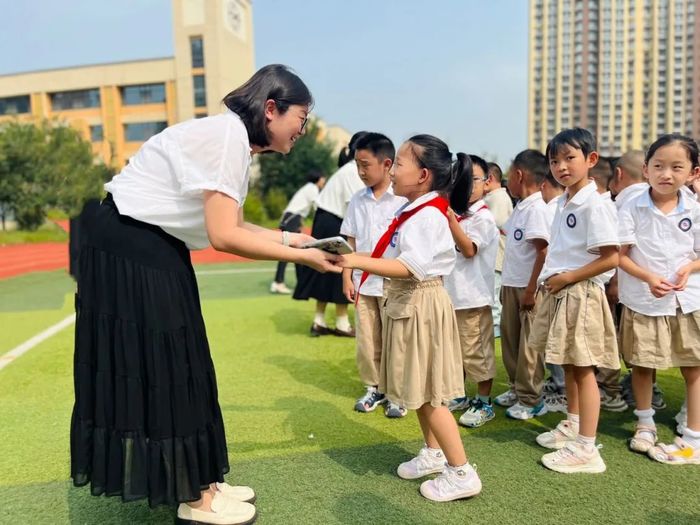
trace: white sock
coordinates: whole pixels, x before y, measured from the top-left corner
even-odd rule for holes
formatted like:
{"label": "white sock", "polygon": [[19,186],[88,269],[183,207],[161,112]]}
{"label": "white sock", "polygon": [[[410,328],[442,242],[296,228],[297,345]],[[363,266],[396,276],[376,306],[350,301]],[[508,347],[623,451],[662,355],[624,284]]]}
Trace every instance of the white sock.
{"label": "white sock", "polygon": [[578,429],[580,420],[578,414],[567,413],[567,420],[571,422],[572,426],[573,426],[577,429]]}
{"label": "white sock", "polygon": [[595,448],[595,442],[596,438],[595,436],[591,437],[582,436],[581,434],[578,434],[576,438],[576,442],[582,445],[585,451],[590,452]]}
{"label": "white sock", "polygon": [[700,431],[694,431],[686,427],[683,431],[682,439],[687,443],[693,448],[696,449],[700,448]]}
{"label": "white sock", "polygon": [[314,319],[314,323],[322,327],[327,327],[325,320],[325,314],[323,313],[316,312]]}
{"label": "white sock", "polygon": [[653,408],[643,410],[635,409],[634,413],[638,418],[639,424],[649,426],[655,427],[655,423],[653,417],[655,413]]}
{"label": "white sock", "polygon": [[432,448],[425,444],[425,447],[429,452],[432,456],[442,456],[442,452],[441,448]]}
{"label": "white sock", "polygon": [[344,331],[349,331],[351,328],[348,315],[343,315],[345,316],[337,316],[336,319],[336,329]]}

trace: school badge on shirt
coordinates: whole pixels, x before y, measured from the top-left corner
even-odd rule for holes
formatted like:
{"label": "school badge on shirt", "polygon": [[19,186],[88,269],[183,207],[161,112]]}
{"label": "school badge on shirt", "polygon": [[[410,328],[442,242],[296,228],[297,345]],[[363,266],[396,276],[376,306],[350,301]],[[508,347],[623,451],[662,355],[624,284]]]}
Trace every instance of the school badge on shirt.
{"label": "school badge on shirt", "polygon": [[681,231],[685,232],[689,231],[692,226],[692,222],[691,219],[686,217],[686,218],[681,219],[679,223],[678,222],[678,226],[681,230]]}
{"label": "school badge on shirt", "polygon": [[577,222],[576,216],[572,213],[570,213],[566,218],[566,223],[568,227],[573,228],[576,226]]}
{"label": "school badge on shirt", "polygon": [[523,230],[519,228],[517,229],[515,229],[513,236],[516,241],[521,241],[523,238]]}

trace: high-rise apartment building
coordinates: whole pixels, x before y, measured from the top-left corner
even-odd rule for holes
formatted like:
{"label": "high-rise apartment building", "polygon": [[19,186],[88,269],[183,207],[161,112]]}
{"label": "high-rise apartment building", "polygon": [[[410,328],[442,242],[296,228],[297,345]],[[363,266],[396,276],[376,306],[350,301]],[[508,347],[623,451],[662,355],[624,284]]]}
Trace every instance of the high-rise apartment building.
{"label": "high-rise apartment building", "polygon": [[668,132],[682,132],[700,139],[700,16],[700,0],[529,0],[529,29],[528,144],[543,151],[549,139],[561,129],[576,126],[588,127],[596,134],[601,155],[618,155],[627,150],[644,148],[660,134]]}

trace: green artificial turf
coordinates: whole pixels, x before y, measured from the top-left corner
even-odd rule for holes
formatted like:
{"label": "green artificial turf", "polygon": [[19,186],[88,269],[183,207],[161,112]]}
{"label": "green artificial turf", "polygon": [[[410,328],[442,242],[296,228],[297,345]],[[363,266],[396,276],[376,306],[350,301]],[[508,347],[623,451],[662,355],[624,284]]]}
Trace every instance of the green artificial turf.
{"label": "green artificial turf", "polygon": [[[362,393],[355,367],[354,340],[334,337],[311,338],[307,335],[315,304],[267,294],[274,265],[202,265],[199,279],[205,319],[218,377],[220,402],[226,424],[231,470],[226,481],[253,485],[258,494],[259,523],[282,524],[517,524],[700,523],[700,467],[669,467],[628,451],[625,444],[634,426],[632,413],[602,413],[599,441],[609,470],[601,475],[561,475],[546,470],[537,462],[544,451],[533,442],[537,432],[553,427],[563,415],[552,414],[526,422],[508,420],[500,407],[494,420],[478,430],[460,429],[466,448],[484,483],[483,493],[473,500],[439,504],[426,501],[418,493],[419,481],[401,481],[394,473],[396,465],[416,452],[422,443],[414,412],[402,420],[387,420],[380,410],[369,414],[353,413],[354,399]],[[88,488],[72,488],[69,478],[69,426],[72,403],[72,330],[68,328],[0,370],[0,523],[172,523],[174,511],[167,507],[151,510],[145,502],[122,504],[118,498],[90,497]],[[71,313],[73,284],[64,273],[56,272],[0,281],[0,354]],[[669,407],[656,416],[662,440],[672,440],[673,417],[683,400],[683,386],[677,371],[658,373]],[[493,393],[498,394],[505,388],[503,371],[500,367]]]}

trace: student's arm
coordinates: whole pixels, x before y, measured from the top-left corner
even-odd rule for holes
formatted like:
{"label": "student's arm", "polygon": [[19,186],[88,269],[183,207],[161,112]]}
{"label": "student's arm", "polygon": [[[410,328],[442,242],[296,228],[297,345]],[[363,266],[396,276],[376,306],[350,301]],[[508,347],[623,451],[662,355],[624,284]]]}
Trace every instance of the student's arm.
{"label": "student's arm", "polygon": [[[351,302],[355,302],[355,292],[356,292],[352,278],[352,268],[343,268],[342,272],[343,286],[343,293],[346,298]],[[353,253],[356,249],[356,241],[354,237],[347,236],[347,241],[353,250]]]}
{"label": "student's arm", "polygon": [[551,293],[555,293],[568,285],[573,284],[588,279],[612,269],[618,266],[619,261],[618,246],[599,246],[600,255],[593,261],[578,269],[557,274],[550,277],[545,281],[545,288]]}
{"label": "student's arm", "polygon": [[[262,227],[253,223],[245,222],[243,208],[238,207],[238,223],[247,231],[252,232],[268,241],[283,244],[283,233],[279,230],[274,230]],[[301,233],[294,233],[288,232],[290,247],[298,247],[304,244],[316,240],[312,236]]]}
{"label": "student's arm", "polygon": [[343,256],[337,264],[344,268],[353,268],[368,272],[368,273],[388,278],[394,278],[403,279],[410,278],[412,275],[406,266],[397,259],[384,259],[374,258],[358,254],[349,254]]}
{"label": "student's arm", "polygon": [[318,271],[340,273],[341,268],[333,263],[340,257],[315,249],[298,249],[281,245],[281,233],[265,230],[277,236],[257,234],[265,228],[249,229],[239,220],[242,216],[238,203],[232,198],[222,193],[214,191],[206,191],[204,197],[204,209],[207,232],[212,246],[217,250],[259,260],[276,260],[294,262],[310,266]]}
{"label": "student's arm", "polygon": [[663,297],[675,289],[675,285],[662,277],[641,267],[629,257],[630,245],[625,245],[621,248],[620,257],[620,268],[632,276],[644,282],[648,285],[653,296],[659,298]]}
{"label": "student's arm", "polygon": [[535,260],[528,284],[525,289],[521,298],[520,305],[521,310],[531,310],[534,306],[538,279],[545,261],[548,247],[548,242],[543,239],[531,239],[530,241],[536,249],[536,256]]}
{"label": "student's arm", "polygon": [[448,209],[448,221],[451,233],[457,247],[462,255],[467,258],[473,258],[477,253],[478,249],[476,245],[468,235],[463,230],[458,222],[453,210]]}

